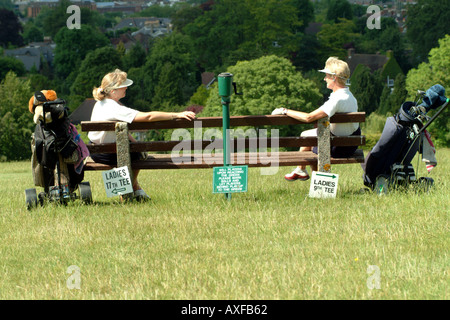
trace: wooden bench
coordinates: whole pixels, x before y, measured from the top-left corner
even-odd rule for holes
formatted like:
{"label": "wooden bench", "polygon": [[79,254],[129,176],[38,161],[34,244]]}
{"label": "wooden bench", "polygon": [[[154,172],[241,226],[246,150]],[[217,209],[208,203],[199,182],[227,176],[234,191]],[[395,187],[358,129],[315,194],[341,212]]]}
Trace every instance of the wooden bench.
{"label": "wooden bench", "polygon": [[[329,172],[333,164],[361,163],[365,161],[362,149],[358,149],[350,158],[330,158],[330,146],[361,146],[365,144],[365,136],[351,136],[337,137],[330,134],[330,123],[365,122],[365,112],[355,112],[355,113],[337,114],[330,118],[325,118],[317,121],[318,137],[281,137],[277,138],[261,136],[262,128],[273,133],[277,126],[296,125],[304,123],[284,115],[236,116],[230,117],[230,128],[241,127],[257,129],[249,132],[257,132],[256,137],[249,136],[230,140],[230,148],[236,152],[231,153],[230,160],[232,165],[247,165],[251,167],[262,167],[312,165],[317,164],[319,171]],[[222,128],[222,117],[204,117],[191,121],[180,119],[165,121],[141,123],[131,123],[107,121],[103,122],[81,121],[81,130],[85,132],[90,131],[116,131],[116,143],[100,144],[88,144],[90,153],[117,153],[118,167],[125,166],[135,169],[190,169],[211,168],[217,166],[223,166],[224,161],[222,151],[223,139],[214,139],[140,142],[129,142],[128,135],[129,131],[141,131],[171,129],[181,129],[218,128]],[[277,148],[298,148],[302,146],[318,146],[318,155],[312,152],[284,151],[277,152]],[[88,161],[85,166],[85,170],[110,170],[112,166]],[[149,152],[149,157],[145,160],[130,162],[130,152]],[[185,155],[178,152],[182,146],[193,151],[191,154]],[[213,143],[215,147],[214,152],[210,152]],[[272,148],[269,153],[266,148]],[[256,145],[258,149],[254,150]]]}

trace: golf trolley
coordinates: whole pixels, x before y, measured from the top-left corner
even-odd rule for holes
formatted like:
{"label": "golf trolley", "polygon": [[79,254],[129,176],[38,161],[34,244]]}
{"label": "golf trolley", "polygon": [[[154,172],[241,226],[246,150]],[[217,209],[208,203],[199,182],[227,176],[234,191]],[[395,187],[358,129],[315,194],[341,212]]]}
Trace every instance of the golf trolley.
{"label": "golf trolley", "polygon": [[68,117],[68,112],[63,99],[57,99],[53,101],[48,101],[43,103],[43,117],[36,126],[31,145],[32,151],[32,160],[33,178],[36,186],[44,187],[44,191],[38,194],[35,188],[25,189],[25,196],[26,205],[28,210],[37,207],[38,203],[42,206],[47,202],[54,202],[62,204],[66,204],[70,201],[79,199],[86,204],[92,203],[92,195],[89,182],[82,182],[85,173],[74,165],[79,161],[77,148],[80,140],[79,135],[73,136],[74,128]]}
{"label": "golf trolley", "polygon": [[[413,166],[411,162],[418,151],[423,152],[423,147],[424,136],[429,125],[439,116],[449,103],[449,99],[445,97],[445,89],[440,85],[435,85],[426,91],[418,91],[414,101],[408,101],[403,103],[398,113],[392,117],[388,117],[379,141],[368,154],[362,167],[364,171],[363,180],[366,187],[378,194],[385,194],[394,189],[405,189],[409,186],[418,187],[418,190],[428,192],[435,182],[431,177],[423,177],[417,178]],[[430,110],[440,108],[431,118],[427,114]]]}

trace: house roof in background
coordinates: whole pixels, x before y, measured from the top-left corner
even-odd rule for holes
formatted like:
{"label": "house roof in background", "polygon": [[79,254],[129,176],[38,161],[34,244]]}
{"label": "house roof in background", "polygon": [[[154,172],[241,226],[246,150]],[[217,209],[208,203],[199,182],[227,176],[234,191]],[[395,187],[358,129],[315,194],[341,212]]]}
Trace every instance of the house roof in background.
{"label": "house roof in background", "polygon": [[360,64],[364,65],[370,68],[372,72],[381,69],[387,63],[389,59],[386,55],[378,54],[356,54],[352,48],[349,52],[346,62],[348,63],[350,69],[351,75],[359,63]]}
{"label": "house roof in background", "polygon": [[82,121],[90,121],[92,112],[92,110],[96,102],[96,100],[92,98],[88,98],[83,101],[78,108],[73,111],[69,116],[69,118],[74,125],[78,124]]}

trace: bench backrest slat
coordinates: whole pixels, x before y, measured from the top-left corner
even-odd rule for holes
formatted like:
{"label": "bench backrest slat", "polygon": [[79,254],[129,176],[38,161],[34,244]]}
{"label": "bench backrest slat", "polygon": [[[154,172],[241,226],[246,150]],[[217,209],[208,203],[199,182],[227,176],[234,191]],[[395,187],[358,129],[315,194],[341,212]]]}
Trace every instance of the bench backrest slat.
{"label": "bench backrest slat", "polygon": [[[222,117],[204,117],[202,118],[197,118],[196,121],[191,121],[180,119],[166,121],[148,122],[136,122],[129,124],[129,131],[140,131],[156,129],[194,128],[195,122],[201,120],[203,128],[212,127],[222,127]],[[290,117],[283,115],[262,115],[258,116],[234,116],[230,118],[230,126],[252,126],[277,125],[289,125],[304,124],[304,122],[296,120]],[[115,131],[115,121],[82,121],[81,124],[82,131]],[[330,118],[330,123],[365,122],[365,112],[353,112],[355,113],[336,114]]]}

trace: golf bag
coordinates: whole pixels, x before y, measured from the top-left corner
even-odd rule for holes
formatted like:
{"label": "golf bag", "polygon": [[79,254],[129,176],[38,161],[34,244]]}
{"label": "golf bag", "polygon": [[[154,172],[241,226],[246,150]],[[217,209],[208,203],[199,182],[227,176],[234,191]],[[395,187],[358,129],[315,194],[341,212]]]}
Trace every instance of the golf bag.
{"label": "golf bag", "polygon": [[[431,178],[421,178],[417,181],[411,162],[417,152],[423,152],[422,142],[427,128],[431,123],[442,111],[448,105],[448,100],[445,96],[445,90],[441,85],[437,84],[428,89],[426,92],[418,91],[415,102],[409,101],[402,104],[398,113],[391,117],[388,117],[381,135],[380,139],[366,157],[362,167],[364,171],[363,177],[364,185],[377,192],[385,190],[388,185],[395,185],[406,184],[425,180],[432,184],[433,182]],[[441,107],[437,113],[431,118],[427,116],[428,111],[438,108]],[[417,102],[422,101],[420,105]]]}

